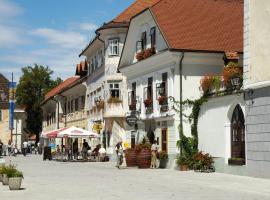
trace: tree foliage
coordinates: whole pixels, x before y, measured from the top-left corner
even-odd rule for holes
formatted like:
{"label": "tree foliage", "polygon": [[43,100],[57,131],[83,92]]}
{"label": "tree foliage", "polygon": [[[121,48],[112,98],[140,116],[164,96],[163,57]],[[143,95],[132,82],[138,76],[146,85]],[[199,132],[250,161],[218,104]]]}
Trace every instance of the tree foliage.
{"label": "tree foliage", "polygon": [[34,64],[34,66],[28,66],[21,69],[23,74],[20,79],[17,88],[16,92],[16,96],[17,104],[25,107],[25,110],[27,114],[27,129],[38,136],[42,129],[42,114],[41,103],[44,99],[45,94],[50,90],[62,82],[61,78],[58,78],[54,81],[51,76],[54,72],[48,68],[50,67]]}

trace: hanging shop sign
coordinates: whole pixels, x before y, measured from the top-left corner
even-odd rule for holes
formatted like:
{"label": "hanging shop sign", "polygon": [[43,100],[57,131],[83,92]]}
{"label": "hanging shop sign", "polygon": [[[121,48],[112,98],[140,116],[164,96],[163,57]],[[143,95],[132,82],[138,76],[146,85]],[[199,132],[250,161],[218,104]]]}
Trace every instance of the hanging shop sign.
{"label": "hanging shop sign", "polygon": [[129,116],[128,114],[126,117],[126,121],[129,126],[133,126],[137,123],[138,119],[137,115],[136,117],[136,112],[131,112]]}

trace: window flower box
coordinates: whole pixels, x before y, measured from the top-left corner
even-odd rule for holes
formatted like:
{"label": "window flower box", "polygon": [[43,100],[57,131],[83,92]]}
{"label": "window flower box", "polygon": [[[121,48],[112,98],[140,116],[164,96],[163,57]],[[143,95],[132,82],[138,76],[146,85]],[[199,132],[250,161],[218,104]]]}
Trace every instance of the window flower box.
{"label": "window flower box", "polygon": [[112,104],[113,104],[116,103],[114,104],[118,103],[122,103],[122,100],[118,97],[110,97],[107,102],[107,103]]}
{"label": "window flower box", "polygon": [[166,105],[167,103],[167,96],[163,95],[164,96],[159,96],[158,99],[159,105]]}
{"label": "window flower box", "polygon": [[242,67],[239,67],[237,63],[231,62],[229,62],[227,66],[224,67],[223,72],[223,76],[224,84],[227,89],[229,89],[233,88],[232,81],[232,79],[237,78],[239,78],[239,84],[240,88],[242,84],[243,71]]}
{"label": "window flower box", "polygon": [[152,100],[150,99],[145,99],[144,101],[145,107],[151,107],[152,105]]}
{"label": "window flower box", "polygon": [[156,53],[154,46],[153,48],[149,48],[144,51],[144,59],[148,58],[149,57],[150,57]]}
{"label": "window flower box", "polygon": [[144,51],[141,51],[137,53],[136,56],[137,61],[140,61],[144,59]]}

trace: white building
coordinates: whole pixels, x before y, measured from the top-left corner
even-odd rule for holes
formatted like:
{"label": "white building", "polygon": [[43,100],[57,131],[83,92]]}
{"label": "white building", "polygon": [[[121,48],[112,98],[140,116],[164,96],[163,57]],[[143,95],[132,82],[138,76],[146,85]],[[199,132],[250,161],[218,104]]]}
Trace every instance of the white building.
{"label": "white building", "polygon": [[123,101],[126,96],[126,78],[120,73],[118,73],[117,69],[128,29],[130,18],[142,10],[156,2],[156,0],[137,0],[116,18],[110,22],[105,24],[96,30],[96,36],[82,52],[79,56],[85,56],[89,66],[87,80],[86,103],[86,112],[89,113],[88,120],[88,129],[95,131],[101,134],[101,144],[107,149],[107,153],[112,154],[114,153],[113,142],[111,139],[113,136],[112,130],[114,122],[120,125],[120,127],[124,128],[125,115],[124,108],[128,106],[125,105],[126,101]]}
{"label": "white building", "polygon": [[[119,66],[121,73],[127,77],[128,89],[128,96],[124,99],[128,100],[129,112],[136,110],[139,114],[138,127],[128,127],[127,137],[130,138],[130,144],[140,140],[146,134],[150,140],[157,139],[161,150],[167,151],[172,158],[177,152],[176,143],[179,139],[178,126],[182,122],[185,135],[190,136],[190,124],[185,120],[183,116],[172,109],[172,103],[167,97],[173,97],[178,101],[183,101],[187,99],[195,100],[201,97],[201,93],[199,89],[201,78],[207,74],[214,74],[221,75],[224,63],[223,59],[224,53],[227,50],[242,52],[242,41],[237,40],[242,33],[241,10],[242,3],[236,2],[222,1],[173,0],[169,1],[161,1],[145,10],[132,18],[131,20]],[[229,10],[230,16],[225,16],[226,10]]]}

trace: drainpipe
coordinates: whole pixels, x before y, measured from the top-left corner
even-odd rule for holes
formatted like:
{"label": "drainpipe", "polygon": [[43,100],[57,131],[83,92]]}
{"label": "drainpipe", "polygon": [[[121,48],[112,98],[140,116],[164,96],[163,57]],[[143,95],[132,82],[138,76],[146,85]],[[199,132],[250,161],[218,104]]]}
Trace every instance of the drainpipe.
{"label": "drainpipe", "polygon": [[[183,100],[183,85],[182,81],[183,69],[182,62],[183,64],[184,54],[185,53],[183,50],[182,52],[179,64],[179,68],[180,82],[180,130],[183,131],[183,108],[182,104]],[[179,132],[179,139],[181,139],[181,132]],[[182,155],[182,148],[180,148],[180,152]]]}

